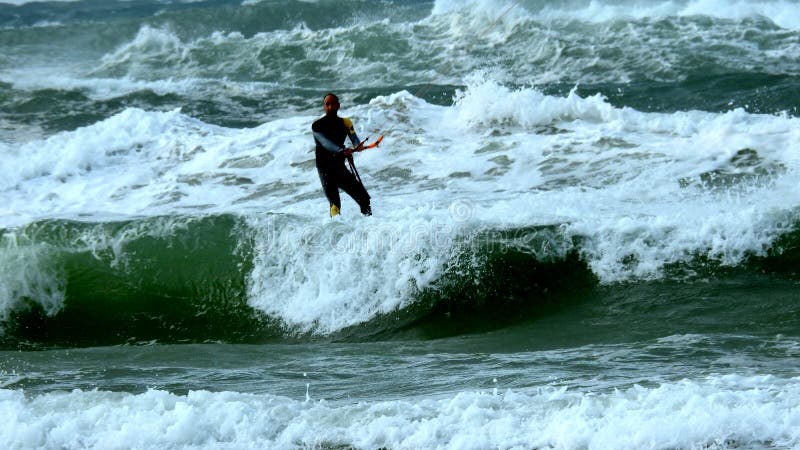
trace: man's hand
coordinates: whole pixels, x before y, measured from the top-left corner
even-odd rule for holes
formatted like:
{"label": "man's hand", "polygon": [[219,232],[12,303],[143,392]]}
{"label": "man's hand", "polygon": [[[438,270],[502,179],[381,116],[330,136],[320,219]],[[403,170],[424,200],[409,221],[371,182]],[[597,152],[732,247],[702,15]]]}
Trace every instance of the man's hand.
{"label": "man's hand", "polygon": [[348,158],[353,155],[352,154],[354,150],[353,148],[348,147],[343,150],[344,157]]}

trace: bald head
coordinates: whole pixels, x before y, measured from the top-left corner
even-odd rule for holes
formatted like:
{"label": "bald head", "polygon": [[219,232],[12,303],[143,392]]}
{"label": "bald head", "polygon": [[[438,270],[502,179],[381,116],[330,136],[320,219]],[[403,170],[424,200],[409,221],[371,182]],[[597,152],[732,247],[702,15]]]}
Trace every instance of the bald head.
{"label": "bald head", "polygon": [[340,106],[338,97],[334,93],[329,93],[324,96],[323,102],[323,108],[325,112],[326,116],[336,116],[338,112]]}

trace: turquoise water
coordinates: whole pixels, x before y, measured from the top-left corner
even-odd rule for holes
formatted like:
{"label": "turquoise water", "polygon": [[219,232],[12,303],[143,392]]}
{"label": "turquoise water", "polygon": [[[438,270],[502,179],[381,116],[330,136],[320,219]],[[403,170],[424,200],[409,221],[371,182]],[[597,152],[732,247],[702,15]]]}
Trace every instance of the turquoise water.
{"label": "turquoise water", "polygon": [[[0,436],[9,448],[799,448],[800,354],[798,98],[800,6],[786,1],[407,1],[16,1],[0,5],[0,276]],[[310,123],[322,114],[321,97],[328,91],[336,91],[361,137],[385,135],[381,146],[355,156],[361,176],[373,199],[374,217],[361,217],[355,204],[345,197],[341,217],[331,220],[315,169]]]}

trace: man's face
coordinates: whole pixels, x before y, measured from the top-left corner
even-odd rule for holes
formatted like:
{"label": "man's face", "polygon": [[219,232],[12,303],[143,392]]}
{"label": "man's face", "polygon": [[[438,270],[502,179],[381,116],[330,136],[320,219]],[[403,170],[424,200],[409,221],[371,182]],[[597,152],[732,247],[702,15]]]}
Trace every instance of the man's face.
{"label": "man's face", "polygon": [[337,114],[339,109],[339,103],[338,99],[334,96],[329,95],[324,98],[323,103],[323,107],[326,115],[328,116]]}

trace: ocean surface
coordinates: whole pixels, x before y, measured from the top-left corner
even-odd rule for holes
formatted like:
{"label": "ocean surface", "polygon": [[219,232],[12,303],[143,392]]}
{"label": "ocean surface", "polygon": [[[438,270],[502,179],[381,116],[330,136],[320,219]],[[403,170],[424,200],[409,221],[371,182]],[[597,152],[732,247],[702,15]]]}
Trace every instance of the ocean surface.
{"label": "ocean surface", "polygon": [[[0,0],[0,447],[16,449],[799,449],[800,435],[800,3],[793,0],[434,0],[91,0],[57,1]],[[344,193],[342,215],[331,220],[315,167],[310,123],[322,115],[322,97],[335,91],[361,138],[385,136],[381,146],[356,154],[355,161],[373,201],[374,217],[364,217]]]}

